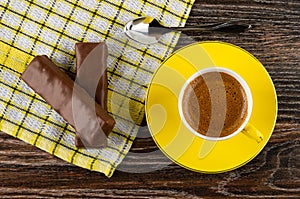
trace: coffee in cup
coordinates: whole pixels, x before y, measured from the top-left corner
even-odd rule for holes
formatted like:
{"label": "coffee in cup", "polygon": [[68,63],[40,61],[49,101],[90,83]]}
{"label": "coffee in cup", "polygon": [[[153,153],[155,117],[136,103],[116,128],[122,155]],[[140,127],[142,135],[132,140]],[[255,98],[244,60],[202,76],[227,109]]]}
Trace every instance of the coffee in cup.
{"label": "coffee in cup", "polygon": [[245,81],[235,72],[226,68],[217,67],[213,67],[198,71],[187,80],[182,88],[180,93],[178,106],[181,119],[187,128],[196,135],[202,138],[210,140],[224,140],[234,136],[243,130],[247,124],[250,118],[252,109],[252,97],[250,89]]}

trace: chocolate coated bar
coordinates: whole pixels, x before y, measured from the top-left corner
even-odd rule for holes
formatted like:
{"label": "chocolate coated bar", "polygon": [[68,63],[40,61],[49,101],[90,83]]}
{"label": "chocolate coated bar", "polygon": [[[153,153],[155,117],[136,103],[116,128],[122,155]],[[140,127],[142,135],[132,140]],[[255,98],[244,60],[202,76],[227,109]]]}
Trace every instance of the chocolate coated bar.
{"label": "chocolate coated bar", "polygon": [[[98,43],[86,42],[81,43],[76,43],[75,47],[76,59],[76,72],[77,70],[76,78],[76,82],[90,94],[90,96],[94,98],[97,103],[105,110],[107,110],[107,83],[108,85],[106,66],[107,68],[107,56],[108,56],[106,43],[102,42]],[[77,134],[75,140],[75,145],[78,147],[85,147]]]}
{"label": "chocolate coated bar", "polygon": [[81,140],[85,147],[91,147],[93,148],[107,146],[107,136],[113,128],[115,123],[114,119],[90,97],[88,93],[72,80],[51,61],[48,57],[43,55],[35,57],[25,70],[21,77],[25,82],[60,114],[68,123],[74,127]]}
{"label": "chocolate coated bar", "polygon": [[96,102],[104,109],[107,110],[107,84],[108,84],[106,68],[107,66],[107,60],[108,52],[106,44],[104,42],[96,43],[85,42],[83,43],[76,43],[75,47],[76,59],[76,67],[77,71],[76,78],[76,82],[90,94],[90,96],[94,97]]}

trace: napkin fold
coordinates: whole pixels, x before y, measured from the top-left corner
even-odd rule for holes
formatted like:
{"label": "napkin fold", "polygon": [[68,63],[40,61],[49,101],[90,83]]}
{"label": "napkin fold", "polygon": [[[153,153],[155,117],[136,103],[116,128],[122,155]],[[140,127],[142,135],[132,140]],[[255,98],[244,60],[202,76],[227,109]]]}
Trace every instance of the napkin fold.
{"label": "napkin fold", "polygon": [[[91,0],[10,0],[0,2],[0,130],[33,145],[77,166],[101,172],[110,177],[128,152],[132,144],[144,115],[144,105],[147,87],[153,74],[163,60],[172,52],[179,35],[175,34],[164,38],[157,44],[149,46],[144,46],[136,43],[127,38],[122,31],[125,24],[130,20],[142,15],[152,16],[166,26],[183,26],[188,18],[194,0],[150,0],[146,1],[136,0],[107,1]],[[39,96],[19,78],[34,56],[43,54],[48,56],[67,73],[75,75],[75,51],[74,47],[76,42],[99,42],[105,41],[108,46],[108,66],[107,70],[108,82],[108,112],[116,119],[116,125],[108,139],[108,147],[101,149],[79,149],[75,147],[75,130]]]}

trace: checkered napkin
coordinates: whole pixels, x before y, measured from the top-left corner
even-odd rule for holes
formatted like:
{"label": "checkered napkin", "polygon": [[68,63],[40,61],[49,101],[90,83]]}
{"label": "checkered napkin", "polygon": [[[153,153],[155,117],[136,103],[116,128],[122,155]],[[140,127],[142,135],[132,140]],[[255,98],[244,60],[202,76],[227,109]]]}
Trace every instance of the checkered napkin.
{"label": "checkered napkin", "polygon": [[[144,104],[147,86],[154,72],[160,64],[171,52],[178,38],[176,34],[163,38],[158,44],[147,46],[137,44],[127,38],[122,32],[124,25],[130,20],[142,15],[151,16],[159,20],[162,24],[170,26],[183,26],[187,19],[194,0],[121,0],[115,1],[105,0],[0,0],[0,120],[0,130],[27,142],[73,164],[92,170],[99,171],[110,177],[129,150],[138,130],[138,125],[142,120],[144,113]],[[75,130],[40,97],[21,80],[20,76],[34,56],[43,54],[48,56],[67,73],[75,74],[75,57],[74,46],[76,42],[99,42],[105,40],[109,48],[108,67],[108,112],[116,119],[116,125],[108,139],[108,147],[101,149],[78,149],[74,146]]]}

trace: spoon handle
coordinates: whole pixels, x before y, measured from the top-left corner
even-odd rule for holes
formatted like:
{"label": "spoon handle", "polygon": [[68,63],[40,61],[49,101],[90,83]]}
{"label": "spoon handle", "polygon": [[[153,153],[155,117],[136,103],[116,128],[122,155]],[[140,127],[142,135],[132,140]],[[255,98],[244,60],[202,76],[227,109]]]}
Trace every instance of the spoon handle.
{"label": "spoon handle", "polygon": [[225,32],[241,32],[246,30],[252,27],[251,25],[235,21],[230,21],[228,22],[213,24],[199,26],[187,27],[169,27],[167,28],[173,31],[211,31],[213,30]]}

